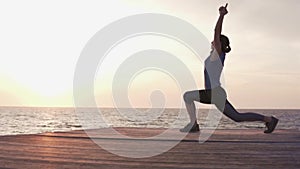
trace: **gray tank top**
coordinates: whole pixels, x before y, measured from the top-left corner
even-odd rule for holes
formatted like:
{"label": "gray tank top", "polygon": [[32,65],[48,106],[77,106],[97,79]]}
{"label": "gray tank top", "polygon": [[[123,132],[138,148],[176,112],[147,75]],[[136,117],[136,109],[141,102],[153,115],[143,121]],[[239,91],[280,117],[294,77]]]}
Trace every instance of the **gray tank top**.
{"label": "gray tank top", "polygon": [[205,61],[205,68],[204,72],[205,80],[205,88],[208,89],[212,89],[221,86],[220,79],[221,73],[223,69],[225,58],[225,53],[223,53],[218,57],[221,58],[214,61],[212,61],[210,60],[211,54]]}

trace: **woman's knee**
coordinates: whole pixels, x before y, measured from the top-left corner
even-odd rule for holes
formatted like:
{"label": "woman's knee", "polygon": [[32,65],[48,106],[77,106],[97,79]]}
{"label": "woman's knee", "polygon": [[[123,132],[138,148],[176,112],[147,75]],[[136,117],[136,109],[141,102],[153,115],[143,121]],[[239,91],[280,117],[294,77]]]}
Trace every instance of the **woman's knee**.
{"label": "woman's knee", "polygon": [[237,111],[236,110],[228,101],[225,104],[225,105],[223,113],[228,117],[234,121],[236,122],[240,122],[244,121],[243,116],[242,114]]}
{"label": "woman's knee", "polygon": [[236,122],[243,122],[244,121],[242,117],[238,116],[234,116],[233,118],[232,116],[232,120]]}
{"label": "woman's knee", "polygon": [[243,120],[242,116],[238,113],[234,113],[233,115],[233,113],[229,113],[225,111],[223,113],[232,120],[236,122],[242,122]]}
{"label": "woman's knee", "polygon": [[184,101],[189,104],[193,102],[194,101],[193,96],[193,91],[187,91],[189,92],[185,92],[183,96]]}

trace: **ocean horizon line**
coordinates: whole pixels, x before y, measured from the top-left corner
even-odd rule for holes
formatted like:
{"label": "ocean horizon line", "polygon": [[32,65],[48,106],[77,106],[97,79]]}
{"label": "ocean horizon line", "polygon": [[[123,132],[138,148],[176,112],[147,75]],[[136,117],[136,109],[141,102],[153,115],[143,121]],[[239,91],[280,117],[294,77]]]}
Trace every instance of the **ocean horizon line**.
{"label": "ocean horizon line", "polygon": [[[0,108],[68,108],[73,109],[80,108],[84,109],[85,108],[90,109],[94,108],[101,109],[186,109],[183,107],[163,107],[165,108],[157,107],[112,107],[108,106],[98,107],[87,106],[85,107],[67,106],[32,106],[14,105],[0,105]],[[262,108],[258,107],[254,108],[248,107],[250,108],[237,108],[235,109],[242,110],[300,110],[300,108]],[[208,110],[211,108],[196,108],[199,110]]]}

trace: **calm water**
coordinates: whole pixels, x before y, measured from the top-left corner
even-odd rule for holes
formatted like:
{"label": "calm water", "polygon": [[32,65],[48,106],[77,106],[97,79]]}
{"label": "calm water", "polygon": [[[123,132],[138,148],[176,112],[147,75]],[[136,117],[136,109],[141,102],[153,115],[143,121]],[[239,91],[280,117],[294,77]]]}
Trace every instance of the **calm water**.
{"label": "calm water", "polygon": [[[158,109],[136,109],[123,109],[119,110],[106,108],[101,110],[101,113],[97,112],[93,109],[84,109],[75,112],[75,108],[46,108],[24,107],[0,107],[0,135],[28,134],[45,132],[64,131],[77,130],[85,128],[97,128],[110,126],[117,127],[159,127],[182,128],[188,121],[188,117],[185,110],[182,110],[181,116],[178,116],[180,109],[166,109],[162,111]],[[281,120],[279,121],[278,128],[282,129],[300,129],[300,110],[240,110],[240,112],[248,112],[246,111],[257,112],[266,115],[274,115]],[[265,124],[258,122],[237,123],[223,116],[217,127],[220,129],[236,129],[263,128]],[[198,110],[198,122],[203,126],[206,118],[209,114],[209,110],[202,110]],[[103,117],[104,121],[100,121],[99,117]]]}

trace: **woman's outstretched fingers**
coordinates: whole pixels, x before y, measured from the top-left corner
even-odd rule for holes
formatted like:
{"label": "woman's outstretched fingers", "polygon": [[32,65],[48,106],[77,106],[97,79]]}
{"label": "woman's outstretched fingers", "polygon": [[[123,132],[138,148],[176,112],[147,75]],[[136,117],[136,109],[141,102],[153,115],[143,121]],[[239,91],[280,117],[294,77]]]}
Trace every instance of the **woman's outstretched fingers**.
{"label": "woman's outstretched fingers", "polygon": [[226,3],[225,8],[227,8],[228,4],[229,3]]}

